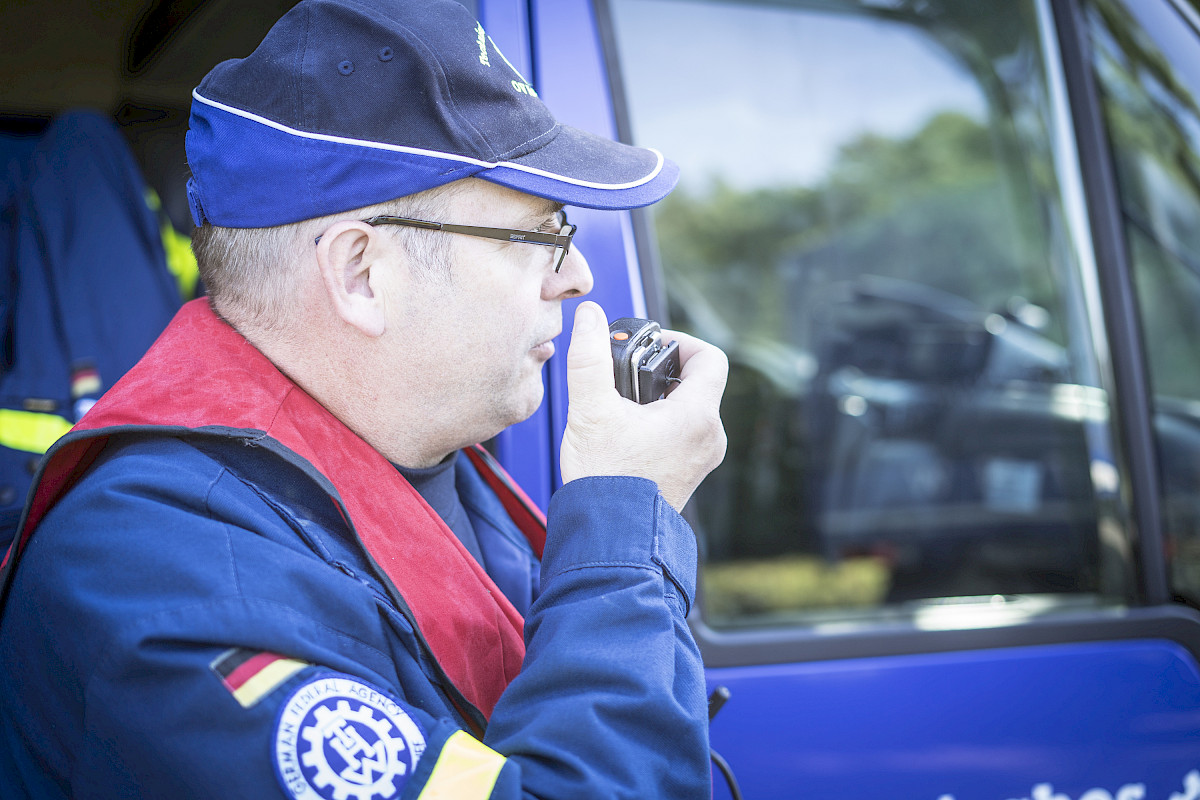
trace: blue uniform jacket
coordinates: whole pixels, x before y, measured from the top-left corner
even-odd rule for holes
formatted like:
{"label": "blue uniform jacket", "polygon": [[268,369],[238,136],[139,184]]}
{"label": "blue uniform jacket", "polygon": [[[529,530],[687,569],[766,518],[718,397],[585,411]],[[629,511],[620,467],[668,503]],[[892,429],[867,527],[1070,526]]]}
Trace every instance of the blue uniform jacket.
{"label": "blue uniform jacket", "polygon": [[145,198],[146,187],[124,136],[112,118],[77,110],[57,117],[38,138],[19,148],[0,148],[0,550],[12,539],[38,458],[95,400],[139,360],[181,306],[180,293],[168,269],[157,221]]}
{"label": "blue uniform jacket", "polygon": [[526,619],[524,664],[495,707],[480,744],[442,686],[438,670],[403,610],[391,601],[344,521],[304,468],[261,449],[212,437],[127,436],[112,441],[90,471],[43,519],[20,561],[0,621],[0,709],[3,717],[0,777],[4,797],[195,797],[454,798],[708,797],[711,792],[702,663],[684,619],[694,596],[696,550],[692,530],[647,481],[633,478],[594,478],[571,482],[555,494],[549,510],[547,544],[541,564],[468,460],[459,458],[456,481],[477,532],[487,572]]}

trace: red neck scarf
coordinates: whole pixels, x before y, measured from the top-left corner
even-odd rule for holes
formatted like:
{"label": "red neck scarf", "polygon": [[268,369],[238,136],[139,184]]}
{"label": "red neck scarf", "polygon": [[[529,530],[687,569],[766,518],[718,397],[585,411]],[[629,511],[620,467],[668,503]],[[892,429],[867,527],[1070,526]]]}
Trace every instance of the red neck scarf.
{"label": "red neck scarf", "polygon": [[[367,550],[405,600],[441,668],[463,697],[486,717],[521,666],[524,654],[522,617],[444,523],[388,461],[273,366],[267,358],[212,312],[206,299],[186,303],[145,357],[98,402],[61,445],[53,448],[16,547],[19,551],[49,507],[81,476],[101,450],[108,435],[121,426],[173,426],[191,429],[212,426],[260,430],[309,462],[333,484],[352,525]],[[467,452],[539,553],[545,537],[545,518],[485,454]]]}

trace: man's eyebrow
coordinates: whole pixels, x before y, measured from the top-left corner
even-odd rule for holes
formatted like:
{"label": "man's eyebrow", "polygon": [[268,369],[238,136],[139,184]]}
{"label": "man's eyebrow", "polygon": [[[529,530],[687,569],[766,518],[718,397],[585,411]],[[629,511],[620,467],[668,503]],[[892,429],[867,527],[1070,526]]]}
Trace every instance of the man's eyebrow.
{"label": "man's eyebrow", "polygon": [[564,208],[564,203],[547,200],[529,213],[523,220],[527,227],[532,227],[545,221],[550,217],[555,215]]}

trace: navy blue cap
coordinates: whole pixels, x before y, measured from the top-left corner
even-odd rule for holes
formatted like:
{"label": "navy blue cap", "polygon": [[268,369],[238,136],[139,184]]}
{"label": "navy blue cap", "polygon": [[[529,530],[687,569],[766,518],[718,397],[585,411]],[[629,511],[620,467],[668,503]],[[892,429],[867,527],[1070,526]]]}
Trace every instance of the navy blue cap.
{"label": "navy blue cap", "polygon": [[678,178],[678,167],[653,150],[621,144],[557,122],[526,79],[511,66],[463,6],[453,0],[304,0],[278,21],[252,55],[219,63],[194,91],[186,149],[192,176],[187,190],[194,221],[228,227],[267,227],[332,214],[393,199],[471,176],[565,204],[604,209],[630,209],[652,204],[670,192]]}

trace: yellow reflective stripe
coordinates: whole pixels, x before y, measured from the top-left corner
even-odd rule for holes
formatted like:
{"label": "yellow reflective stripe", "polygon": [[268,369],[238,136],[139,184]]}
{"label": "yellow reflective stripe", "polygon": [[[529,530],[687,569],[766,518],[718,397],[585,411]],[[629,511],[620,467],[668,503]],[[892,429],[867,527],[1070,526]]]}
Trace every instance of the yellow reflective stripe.
{"label": "yellow reflective stripe", "polygon": [[174,277],[179,287],[182,299],[186,301],[194,298],[199,277],[197,261],[192,249],[189,237],[176,231],[168,220],[160,224],[160,235],[162,239],[168,268]]}
{"label": "yellow reflective stripe", "polygon": [[10,409],[0,409],[0,445],[13,449],[36,453],[44,453],[51,445],[72,428],[73,423],[57,415]]}
{"label": "yellow reflective stripe", "polygon": [[146,204],[159,218],[159,231],[163,246],[168,269],[176,280],[182,299],[186,301],[194,298],[199,276],[197,261],[190,245],[190,237],[177,231],[164,211],[160,197],[152,187],[146,187],[144,197]]}
{"label": "yellow reflective stripe", "polygon": [[506,761],[505,757],[480,742],[464,731],[457,731],[448,739],[441,752],[428,781],[417,800],[471,800],[490,796],[498,776]]}

